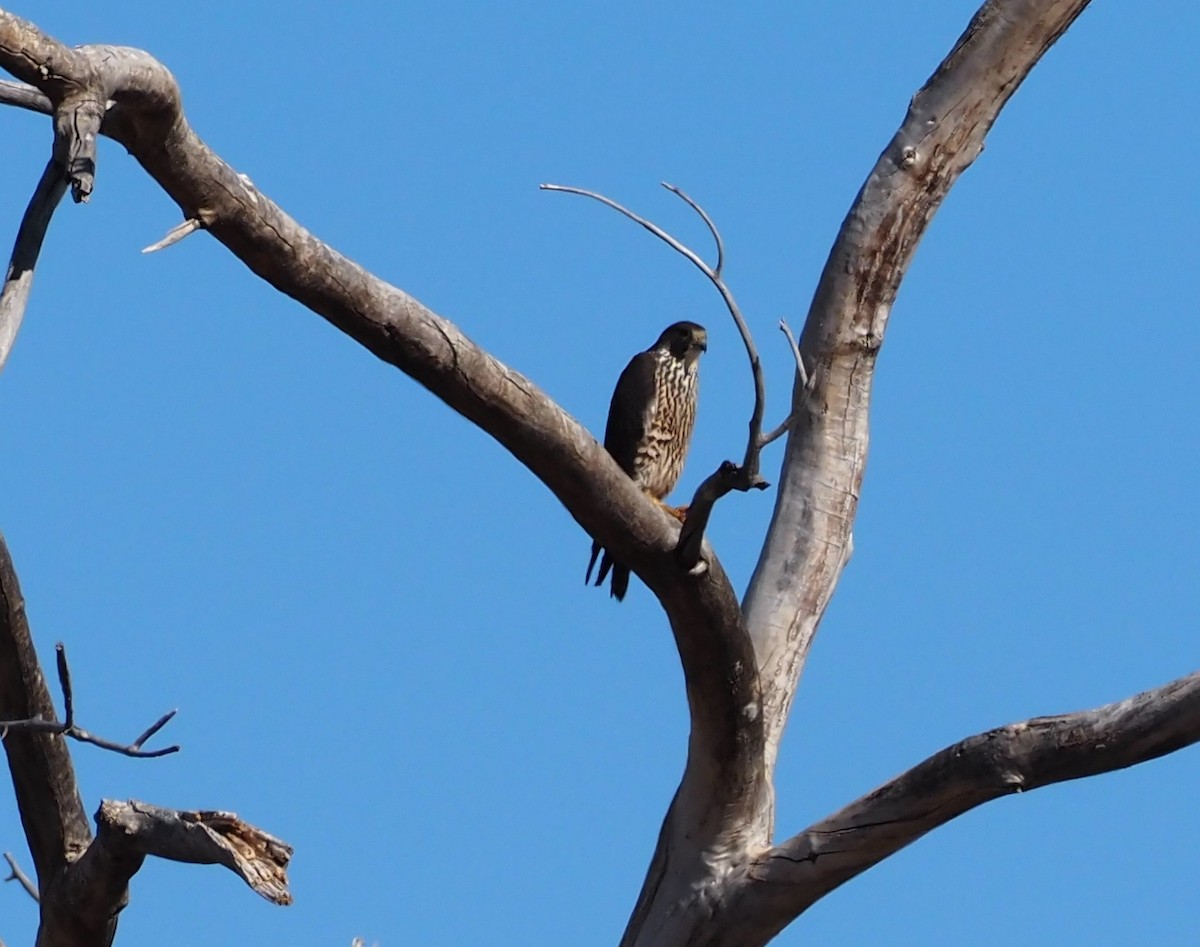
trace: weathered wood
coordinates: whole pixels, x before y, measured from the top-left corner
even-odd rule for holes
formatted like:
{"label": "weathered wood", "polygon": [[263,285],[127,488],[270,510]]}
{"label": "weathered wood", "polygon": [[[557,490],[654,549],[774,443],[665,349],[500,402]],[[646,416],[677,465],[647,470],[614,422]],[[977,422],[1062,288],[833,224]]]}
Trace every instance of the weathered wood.
{"label": "weathered wood", "polygon": [[[4,744],[17,801],[40,890],[44,890],[91,841],[92,836],[64,736],[30,731],[15,731],[5,734]],[[23,599],[12,560],[5,540],[0,534],[0,719],[55,719],[56,713],[31,637]]]}
{"label": "weathered wood", "polygon": [[[874,367],[898,287],[929,220],[956,179],[977,157],[993,121],[1028,72],[1087,5],[1088,0],[988,0],[923,89],[861,190],[830,253],[799,344],[800,364],[810,366],[812,384],[797,382],[776,512],[742,609],[716,558],[705,547],[703,574],[690,574],[676,559],[677,525],[643,497],[589,433],[527,379],[490,356],[454,325],[317,240],[208,149],[186,123],[173,77],[145,52],[114,47],[68,48],[0,10],[0,65],[41,91],[0,83],[0,101],[52,112],[72,95],[112,102],[100,130],[120,141],[195,223],[219,240],[261,277],[412,377],[492,436],[543,481],[587,531],[631,565],[658,596],[670,622],[683,665],[692,725],[686,771],[665,819],[651,866],[621,943],[646,947],[764,944],[823,894],[953,815],[1007,792],[1132,764],[1199,740],[1194,677],[1088,715],[1032,721],[965,740],[780,846],[772,846],[774,810],[771,780],[779,742],[813,636],[852,548],[851,532],[867,454],[867,418]],[[117,865],[103,876],[116,881],[149,849],[120,850],[99,842],[88,858]]]}
{"label": "weathered wood", "polygon": [[[1031,719],[972,736],[948,747],[884,785],[763,854],[750,869],[744,900],[737,908],[745,926],[796,916],[829,892],[935,828],[992,799],[1068,780],[1083,778],[1139,764],[1200,741],[1200,671],[1163,686],[1090,711]],[[766,929],[768,939],[779,929]]]}
{"label": "weathered wood", "polygon": [[815,372],[810,394],[798,379],[793,395],[794,416],[772,521],[743,604],[763,679],[767,773],[773,772],[779,742],[811,643],[852,547],[852,532],[867,455],[869,404],[876,360],[896,293],[926,227],[952,185],[982,152],[984,139],[1004,105],[1038,61],[1084,9],[1090,0],[987,0],[924,87],[913,97],[904,121],[879,158],[845,218],[822,273],[800,341],[803,359]]}

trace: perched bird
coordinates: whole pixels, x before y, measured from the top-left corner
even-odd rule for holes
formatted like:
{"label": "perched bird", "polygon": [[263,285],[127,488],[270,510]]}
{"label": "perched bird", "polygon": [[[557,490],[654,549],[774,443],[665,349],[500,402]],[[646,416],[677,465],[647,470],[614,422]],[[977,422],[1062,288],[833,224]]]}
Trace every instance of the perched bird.
{"label": "perched bird", "polygon": [[[649,496],[662,505],[681,475],[694,424],[698,393],[698,358],[707,348],[707,330],[695,323],[683,320],[666,328],[652,347],[634,357],[619,376],[609,409],[604,444],[617,463]],[[593,542],[585,583],[589,582],[598,556],[604,552],[595,584],[600,587],[611,569],[611,595],[621,601],[628,589],[630,569],[614,560],[597,542]],[[682,517],[682,511],[666,509]]]}

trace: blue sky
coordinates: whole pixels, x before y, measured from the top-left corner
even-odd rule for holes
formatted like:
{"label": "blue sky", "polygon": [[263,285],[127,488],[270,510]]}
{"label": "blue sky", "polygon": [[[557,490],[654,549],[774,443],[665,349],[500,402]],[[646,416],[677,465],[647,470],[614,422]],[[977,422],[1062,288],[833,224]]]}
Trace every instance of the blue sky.
{"label": "blue sky", "polygon": [[[678,659],[654,599],[636,583],[623,606],[582,585],[589,541],[559,504],[498,445],[304,309],[271,290],[205,234],[149,258],[138,253],[178,222],[178,210],[118,146],[105,142],[92,204],[61,207],[47,241],[25,326],[0,384],[0,515],[44,659],[62,639],[72,659],[81,723],[112,738],[130,738],[167,707],[181,710],[164,735],[185,751],[164,761],[132,761],[84,747],[74,754],[89,813],[103,796],[234,811],[295,845],[292,908],[270,907],[224,870],[151,862],[136,877],[119,944],[332,944],[615,944],[629,914],[684,758],[687,724]],[[1180,105],[1195,98],[1198,7],[1095,3],[1029,78],[932,224],[898,298],[877,376],[871,451],[851,563],[821,629],[783,746],[778,786],[780,832],[790,834],[964,735],[1025,717],[1096,706],[1196,669],[1197,555],[1194,263],[1196,125]],[[912,96],[967,24],[976,2],[721,5],[292,3],[285,18],[246,4],[62,3],[11,8],[69,43],[111,42],[148,48],[178,76],[191,122],[212,147],[324,240],[434,307],[600,432],[616,373],[669,322],[688,317],[709,327],[700,416],[684,493],[723,458],[740,454],[751,394],[740,344],[716,294],[689,265],[617,214],[579,198],[537,192],[542,180],[600,189],[709,251],[703,228],[656,182],[672,180],[705,204],[726,236],[728,277],[765,353],[772,425],[788,399],[790,359],[774,325],[784,316],[798,329],[839,221]],[[793,944],[1192,944],[1196,927],[1199,754],[1193,749],[1139,768],[998,801],[955,821],[825,899],[776,941]],[[45,118],[0,110],[0,239],[10,240],[51,144]],[[732,496],[719,506],[709,535],[736,585],[745,586],[771,510],[771,495]],[[0,938],[31,943],[36,909],[12,886],[0,890]],[[0,794],[0,847],[29,861],[9,792]],[[773,480],[783,451],[774,447],[763,470]]]}

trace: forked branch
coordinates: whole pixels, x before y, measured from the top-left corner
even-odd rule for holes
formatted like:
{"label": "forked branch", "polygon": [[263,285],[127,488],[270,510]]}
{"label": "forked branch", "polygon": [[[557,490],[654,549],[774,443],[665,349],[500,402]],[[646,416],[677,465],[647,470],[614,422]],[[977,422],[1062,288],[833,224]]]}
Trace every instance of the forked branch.
{"label": "forked branch", "polygon": [[65,719],[61,721],[36,717],[18,720],[0,721],[0,736],[6,736],[9,731],[24,731],[64,736],[128,756],[138,758],[157,758],[177,752],[181,749],[176,745],[154,750],[141,749],[145,742],[165,726],[177,714],[176,710],[167,711],[130,743],[122,744],[94,735],[75,723],[73,688],[64,646],[61,642],[56,645],[56,665],[63,698]]}

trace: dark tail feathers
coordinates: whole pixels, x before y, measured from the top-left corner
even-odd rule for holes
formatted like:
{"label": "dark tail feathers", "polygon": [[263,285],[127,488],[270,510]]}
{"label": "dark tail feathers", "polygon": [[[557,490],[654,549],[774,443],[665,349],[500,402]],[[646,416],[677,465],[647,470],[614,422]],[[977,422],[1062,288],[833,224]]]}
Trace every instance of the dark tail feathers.
{"label": "dark tail feathers", "polygon": [[[630,574],[630,570],[622,565],[615,563],[607,551],[603,551],[603,555],[600,561],[600,566],[595,583],[596,586],[601,586],[611,570],[612,575],[611,596],[619,601],[623,600],[628,589]],[[598,558],[602,552],[602,548],[598,542],[593,542],[590,559],[585,577],[585,584],[590,583],[592,571]]]}

